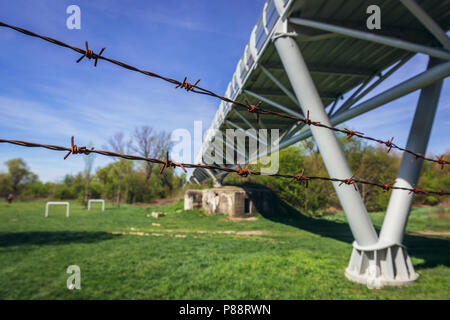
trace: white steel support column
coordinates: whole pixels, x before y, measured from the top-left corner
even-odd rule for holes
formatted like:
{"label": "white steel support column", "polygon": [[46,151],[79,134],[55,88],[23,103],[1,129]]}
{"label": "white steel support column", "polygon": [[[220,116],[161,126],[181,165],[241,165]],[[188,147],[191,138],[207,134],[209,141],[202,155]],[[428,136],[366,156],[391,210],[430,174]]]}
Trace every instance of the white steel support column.
{"label": "white steel support column", "polygon": [[[302,55],[295,40],[290,36],[279,35],[273,40],[284,67],[304,114],[309,111],[310,117],[313,121],[319,121],[323,124],[330,125],[330,122]],[[359,191],[355,190],[353,185],[345,185],[339,186],[339,183],[333,181],[333,186],[337,194],[345,213],[351,229],[357,243],[364,246],[375,244],[377,241],[377,235],[360,195]],[[322,128],[311,126],[311,130],[320,152],[330,177],[345,179],[353,176],[348,165],[341,147],[333,131]]]}
{"label": "white steel support column", "polygon": [[[416,153],[425,154],[429,139],[439,99],[443,82],[442,80],[422,89],[412,125],[410,131],[406,148]],[[386,240],[395,243],[401,243],[403,239],[403,235],[411,205],[412,205],[414,194],[400,190],[393,190],[388,206],[386,215],[380,235],[380,240]],[[423,159],[417,159],[412,155],[408,153],[404,153],[396,182],[394,186],[411,188],[418,182],[423,162]],[[434,60],[430,60],[428,68],[432,66]]]}
{"label": "white steel support column", "polygon": [[[392,192],[378,242],[375,246],[363,247],[355,243],[349,266],[345,272],[349,279],[357,282],[370,284],[374,287],[379,287],[385,285],[401,285],[408,284],[416,280],[419,276],[415,272],[405,246],[401,244],[413,200],[414,194],[402,190],[394,189]],[[435,115],[442,86],[444,80],[440,80],[422,89],[410,131],[406,148],[417,153],[425,154]],[[424,159],[417,159],[411,154],[404,152],[397,179],[394,186],[398,187],[413,188],[418,181]],[[428,70],[437,63],[437,59],[430,59]]]}

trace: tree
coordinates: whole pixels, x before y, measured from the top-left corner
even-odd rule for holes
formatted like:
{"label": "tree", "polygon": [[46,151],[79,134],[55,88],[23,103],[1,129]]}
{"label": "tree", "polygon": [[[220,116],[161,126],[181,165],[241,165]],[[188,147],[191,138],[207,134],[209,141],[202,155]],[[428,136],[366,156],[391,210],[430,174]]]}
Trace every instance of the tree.
{"label": "tree", "polygon": [[9,174],[5,173],[0,173],[0,195],[3,197],[9,196],[7,195],[10,194],[12,190],[11,185],[11,180]]}
{"label": "tree", "polygon": [[[422,189],[439,190],[450,190],[450,166],[447,165],[443,166],[437,163],[432,163],[424,160],[420,178],[418,184]],[[414,199],[416,203],[421,203],[431,205],[436,205],[441,201],[445,201],[447,197],[440,197],[436,195],[426,194],[422,194],[418,193],[420,194],[416,194]],[[442,155],[446,160],[450,159],[450,152],[446,152],[446,153]]]}
{"label": "tree", "polygon": [[[173,143],[170,139],[170,135],[164,131],[154,133],[152,128],[148,126],[142,126],[136,128],[134,133],[134,137],[135,143],[131,145],[131,149],[138,154],[143,157],[148,158],[161,158],[166,152],[170,151]],[[144,178],[145,187],[148,188],[149,180],[151,176],[154,163],[146,161],[144,165],[145,169],[145,180]]]}
{"label": "tree", "polygon": [[[83,174],[84,173],[85,184],[84,197],[84,203],[85,207],[87,207],[89,198],[89,185],[91,178],[91,174],[95,158],[95,154],[94,153],[90,153],[84,157],[85,167]],[[92,142],[90,142],[88,148],[92,148]]]}
{"label": "tree", "polygon": [[37,181],[37,175],[31,172],[28,168],[25,162],[20,158],[15,158],[17,159],[12,159],[5,162],[8,169],[8,173],[10,186],[13,195],[19,195],[24,185],[30,182]]}
{"label": "tree", "polygon": [[[130,160],[127,160],[121,158],[117,161],[118,165],[114,167],[115,172],[117,181],[116,205],[119,209],[120,205],[122,191],[121,187],[123,179],[128,170],[129,163],[125,163]],[[124,136],[123,132],[118,132],[109,139],[108,142],[113,151],[120,154],[124,154],[126,149],[130,146],[130,142],[126,142]],[[126,193],[128,193],[128,182],[126,188]]]}
{"label": "tree", "polygon": [[47,183],[45,184],[40,181],[36,181],[28,183],[27,183],[24,187],[21,194],[25,197],[40,198],[48,197],[51,193],[51,188],[52,184],[51,183]]}

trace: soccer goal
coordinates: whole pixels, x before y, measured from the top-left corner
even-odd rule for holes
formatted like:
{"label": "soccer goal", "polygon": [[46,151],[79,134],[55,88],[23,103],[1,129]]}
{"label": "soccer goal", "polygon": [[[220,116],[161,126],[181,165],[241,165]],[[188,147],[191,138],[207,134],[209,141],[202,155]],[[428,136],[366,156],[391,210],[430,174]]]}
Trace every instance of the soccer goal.
{"label": "soccer goal", "polygon": [[102,203],[102,211],[106,210],[105,209],[105,201],[101,199],[92,199],[88,200],[88,211],[89,211],[91,207],[91,203],[95,202],[99,202]]}
{"label": "soccer goal", "polygon": [[45,217],[48,217],[49,206],[52,205],[65,205],[66,207],[66,216],[69,217],[69,214],[70,206],[69,202],[47,202],[46,205],[45,213]]}

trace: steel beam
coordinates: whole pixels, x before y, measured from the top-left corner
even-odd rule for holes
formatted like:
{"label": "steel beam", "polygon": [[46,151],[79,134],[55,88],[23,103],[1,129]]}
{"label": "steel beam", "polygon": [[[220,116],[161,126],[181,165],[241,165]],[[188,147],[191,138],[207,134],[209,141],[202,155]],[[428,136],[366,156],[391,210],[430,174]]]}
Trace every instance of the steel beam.
{"label": "steel beam", "polygon": [[[305,61],[295,40],[291,37],[277,37],[274,42],[276,48],[303,112],[305,115],[308,110],[312,119],[326,125],[331,125],[323,106],[319,95],[310,74]],[[377,242],[377,235],[360,195],[359,192],[350,185],[339,186],[339,183],[333,182],[333,186],[337,194],[346,215],[353,234],[358,244],[363,245],[370,245]],[[330,176],[340,179],[350,178],[352,174],[348,165],[341,147],[335,135],[332,131],[316,127],[310,127],[319,149],[328,172]]]}
{"label": "steel beam", "polygon": [[327,33],[322,33],[315,35],[310,35],[299,33],[299,35],[298,35],[302,42],[308,42],[321,41],[338,37],[340,36],[338,34],[326,32]]}
{"label": "steel beam", "polygon": [[208,176],[204,171],[204,169],[201,169],[197,171],[197,176],[198,174],[200,179],[201,178],[203,180],[207,178]]}
{"label": "steel beam", "polygon": [[[224,140],[224,139],[220,137],[221,138],[219,138],[222,143],[223,143],[228,147],[229,147],[235,151],[240,154],[245,158],[245,154],[244,154],[236,148],[235,149],[234,145],[230,145],[227,141],[227,139]],[[226,160],[224,156],[223,158]]]}
{"label": "steel beam", "polygon": [[303,115],[290,109],[290,108],[284,106],[274,101],[264,97],[252,91],[248,90],[244,90],[244,94],[245,93],[258,99],[284,112],[297,117],[303,117]]}
{"label": "steel beam", "polygon": [[[205,155],[202,156],[209,158],[210,161],[211,159],[211,164],[216,165],[217,165],[217,164],[211,156],[205,154]],[[203,162],[201,163],[205,164],[207,163]],[[223,154],[222,155],[223,157]]]}
{"label": "steel beam", "polygon": [[[243,132],[247,131],[245,130],[229,120],[226,120],[226,124],[227,123],[233,127],[239,130],[242,130]],[[253,138],[254,139],[258,140],[259,139],[252,134],[250,133],[246,133],[249,134],[247,135]]]}
{"label": "steel beam", "polygon": [[285,86],[266,68],[262,65],[260,65],[261,70],[265,73],[267,77],[273,81],[286,95],[287,96],[297,105],[298,105],[298,102],[293,93]]}
{"label": "steel beam", "polygon": [[254,128],[254,127],[240,112],[235,109],[233,109],[233,110],[243,122],[247,124],[251,129],[255,129],[256,130],[256,128]]}
{"label": "steel beam", "polygon": [[[430,42],[430,35],[428,31],[409,28],[407,27],[398,27],[391,25],[387,26],[384,26],[380,29],[376,30],[376,34],[379,35],[396,38],[403,41],[426,44]],[[316,21],[326,23],[331,25],[342,26],[348,28],[359,30],[363,28],[369,32],[373,32],[365,28],[367,26],[361,21],[357,21],[341,20],[331,19],[327,18],[326,20],[322,20],[316,19]],[[303,42],[302,33],[306,30],[312,30],[309,28],[305,28],[300,25],[292,24],[289,27],[298,34],[297,39]],[[339,38],[343,38],[342,34],[334,33],[335,37]],[[324,32],[319,29],[312,29],[318,32]],[[438,42],[433,39],[434,44]]]}
{"label": "steel beam", "polygon": [[[275,89],[271,89],[251,88],[252,92],[257,93],[255,94],[261,95],[279,97],[286,97],[285,93],[279,90]],[[324,99],[335,100],[337,96],[339,96],[342,94],[339,92],[327,92],[321,91],[320,94],[321,98]]]}
{"label": "steel beam", "polygon": [[442,29],[414,0],[400,0],[405,7],[426,27],[447,50],[450,50],[450,39]]}
{"label": "steel beam", "polygon": [[290,18],[289,22],[295,24],[318,29],[341,34],[345,36],[381,44],[413,52],[426,54],[439,59],[450,60],[450,53],[446,51],[430,47],[409,42],[391,37],[378,35],[373,33],[365,32],[348,28],[310,20],[301,18]]}
{"label": "steel beam", "polygon": [[206,169],[207,173],[210,175],[213,180],[214,185],[215,187],[219,187],[222,186],[222,185],[217,178],[213,173],[211,169]]}
{"label": "steel beam", "polygon": [[[223,153],[223,139],[219,136],[214,136],[214,139],[217,139],[221,144],[222,142],[222,150],[215,150],[214,148],[214,152],[219,151],[218,156],[222,158],[223,161],[225,158],[224,154]],[[216,164],[215,161],[210,155],[206,154],[202,154],[202,158],[201,162],[203,162],[203,157],[207,157],[208,159],[212,161],[212,164]],[[205,153],[207,151],[210,146],[214,147],[214,143],[210,143],[208,147],[208,148],[206,148]]]}
{"label": "steel beam", "polygon": [[330,109],[327,114],[329,117],[330,117],[334,110],[339,100],[340,99],[335,99]]}
{"label": "steel beam", "polygon": [[392,75],[396,71],[408,61],[409,61],[412,56],[408,56],[410,57],[405,58],[400,61],[394,66],[388,70],[385,74],[380,76],[376,81],[360,94],[359,93],[373,78],[370,79],[360,88],[346,101],[342,105],[336,112],[334,115],[339,114],[349,109],[355,103],[360,100],[382,82]]}
{"label": "steel beam", "polygon": [[[247,131],[232,122],[228,120],[226,120],[227,123],[235,128],[244,132]],[[248,132],[245,134],[257,141],[257,149],[256,151],[258,155],[258,138],[252,134]],[[249,152],[248,156],[249,157],[245,156],[245,151],[243,156],[244,158],[244,163],[250,163],[249,159],[250,159],[251,156]],[[234,150],[238,151],[242,156],[242,152],[239,152],[237,147],[237,149]],[[245,145],[245,140],[244,142],[244,147]]]}
{"label": "steel beam", "polygon": [[[433,67],[432,67],[425,71],[369,99],[338,115],[331,118],[331,123],[335,126],[362,114],[372,110],[414,91],[422,88],[447,77],[450,76],[450,62],[446,62]],[[288,139],[282,146],[285,147],[312,136],[310,129]]]}
{"label": "steel beam", "polygon": [[[376,70],[372,70],[363,68],[358,68],[344,67],[333,65],[328,65],[330,66],[316,64],[307,65],[311,74],[319,74],[340,75],[344,75],[356,77],[367,77],[372,75],[376,73]],[[270,64],[265,62],[264,67],[270,70],[282,71],[284,72],[283,66],[277,63]]]}
{"label": "steel beam", "polygon": [[286,133],[280,141],[281,142],[283,142],[287,140],[293,136],[293,135],[304,127],[304,124],[302,123],[295,123]]}
{"label": "steel beam", "polygon": [[341,123],[349,119],[378,107],[414,91],[420,89],[444,78],[450,76],[450,62],[446,62],[439,65],[432,67],[425,71],[397,85],[392,88],[369,99],[338,115],[332,119],[332,123]]}

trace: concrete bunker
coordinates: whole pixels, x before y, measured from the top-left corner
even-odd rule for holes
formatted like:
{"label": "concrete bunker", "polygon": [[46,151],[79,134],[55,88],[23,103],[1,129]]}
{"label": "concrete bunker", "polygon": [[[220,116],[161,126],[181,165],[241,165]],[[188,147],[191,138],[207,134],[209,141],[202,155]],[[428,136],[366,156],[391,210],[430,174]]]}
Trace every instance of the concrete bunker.
{"label": "concrete bunker", "polygon": [[184,210],[198,209],[202,209],[207,213],[221,213],[229,216],[236,217],[248,215],[257,212],[263,212],[272,210],[273,202],[273,194],[269,189],[259,188],[245,188],[233,186],[226,186],[222,187],[199,190],[188,190],[185,192],[184,203]]}

